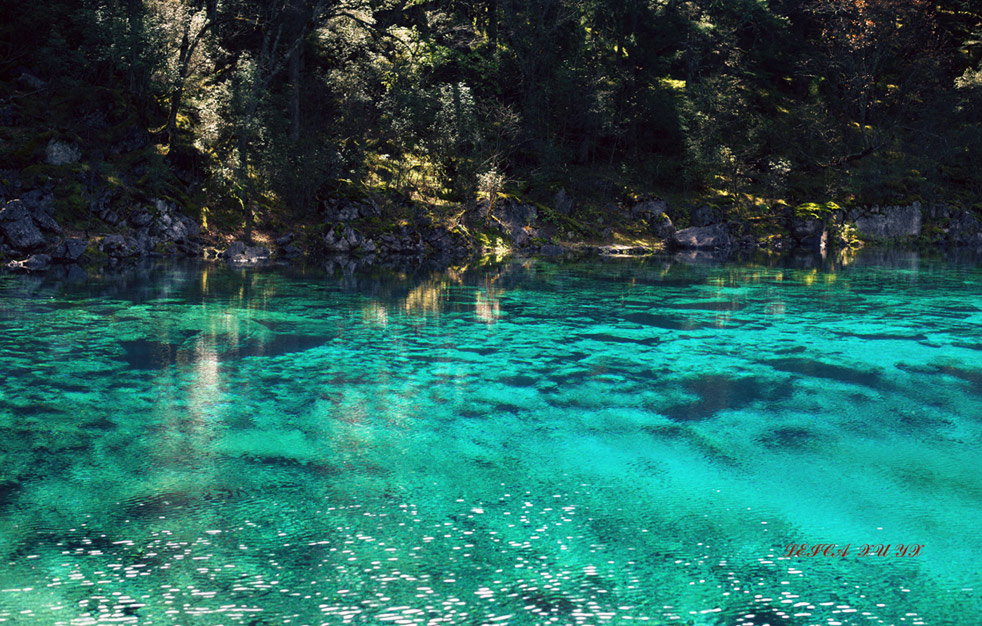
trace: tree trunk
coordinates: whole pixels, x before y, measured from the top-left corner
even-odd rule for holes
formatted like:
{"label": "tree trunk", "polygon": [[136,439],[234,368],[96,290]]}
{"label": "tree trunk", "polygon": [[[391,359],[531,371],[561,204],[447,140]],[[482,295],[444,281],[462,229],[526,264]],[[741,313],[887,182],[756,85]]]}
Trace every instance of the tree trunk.
{"label": "tree trunk", "polygon": [[176,133],[176,128],[177,118],[189,69],[191,52],[190,47],[190,19],[185,24],[179,51],[179,56],[177,85],[171,96],[170,107],[166,129],[168,146],[172,144]]}
{"label": "tree trunk", "polygon": [[237,140],[238,154],[237,176],[240,189],[240,202],[244,211],[245,231],[244,237],[247,243],[251,244],[253,240],[254,219],[252,182],[248,170],[248,142],[244,125],[238,130]]}
{"label": "tree trunk", "polygon": [[289,106],[290,114],[290,123],[289,138],[291,143],[295,145],[299,142],[301,125],[301,97],[302,51],[303,45],[298,45],[292,52],[289,62],[290,98]]}
{"label": "tree trunk", "polygon": [[487,9],[488,31],[488,37],[492,46],[496,45],[498,37],[497,0],[489,0]]}

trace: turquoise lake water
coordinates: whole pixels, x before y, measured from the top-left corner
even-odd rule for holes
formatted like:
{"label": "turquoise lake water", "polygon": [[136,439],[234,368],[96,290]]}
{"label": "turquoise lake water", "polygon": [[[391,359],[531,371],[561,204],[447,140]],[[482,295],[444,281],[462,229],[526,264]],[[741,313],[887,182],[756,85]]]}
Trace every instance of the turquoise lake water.
{"label": "turquoise lake water", "polygon": [[[697,264],[664,259],[557,262],[534,260],[436,273],[358,275],[169,266],[77,280],[0,275],[0,623],[35,625],[595,624],[792,625],[883,624],[976,625],[982,622],[982,265],[875,253],[834,268],[797,270],[791,263]],[[810,545],[789,558],[788,544]]]}

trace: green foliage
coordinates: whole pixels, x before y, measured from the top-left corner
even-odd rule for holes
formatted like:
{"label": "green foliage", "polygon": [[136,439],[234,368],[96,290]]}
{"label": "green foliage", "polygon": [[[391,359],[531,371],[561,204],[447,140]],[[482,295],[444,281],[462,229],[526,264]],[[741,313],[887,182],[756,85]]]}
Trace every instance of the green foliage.
{"label": "green foliage", "polygon": [[[16,107],[20,127],[0,127],[0,157],[34,185],[52,184],[60,175],[41,169],[47,139],[62,136],[93,150],[106,169],[91,176],[135,196],[191,197],[212,208],[211,221],[250,225],[257,210],[301,220],[316,214],[318,200],[341,194],[379,192],[431,203],[469,203],[521,188],[540,200],[559,187],[599,205],[627,189],[695,196],[787,198],[791,204],[832,197],[877,204],[953,198],[974,202],[982,193],[982,20],[970,1],[868,0],[640,2],[636,0],[497,0],[492,2],[357,0],[56,0],[5,4],[0,36],[16,54],[0,68],[0,95]],[[45,87],[31,93],[18,78],[21,65],[45,80]],[[149,132],[150,145],[130,145],[134,126]],[[83,211],[72,190],[59,200],[68,211]],[[820,215],[827,205],[800,205],[797,210]]]}
{"label": "green foliage", "polygon": [[840,206],[834,202],[830,201],[823,203],[818,203],[810,202],[801,204],[795,207],[794,212],[795,216],[801,218],[826,219],[835,212],[841,210]]}

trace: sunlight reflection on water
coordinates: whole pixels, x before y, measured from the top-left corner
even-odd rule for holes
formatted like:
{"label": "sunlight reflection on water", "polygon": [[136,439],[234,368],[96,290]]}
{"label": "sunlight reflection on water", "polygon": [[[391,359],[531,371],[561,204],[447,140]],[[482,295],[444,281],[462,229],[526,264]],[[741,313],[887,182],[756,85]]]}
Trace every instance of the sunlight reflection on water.
{"label": "sunlight reflection on water", "polygon": [[[573,263],[525,262],[403,277],[163,267],[138,276],[71,284],[0,276],[0,350],[4,375],[0,411],[0,623],[277,624],[393,623],[586,624],[631,621],[706,624],[960,623],[979,611],[977,530],[982,394],[978,265],[904,260],[901,268],[874,262],[820,269],[774,264],[693,265],[660,259]],[[846,557],[787,557],[790,543],[850,545]],[[924,544],[918,557],[858,556],[863,544]]]}

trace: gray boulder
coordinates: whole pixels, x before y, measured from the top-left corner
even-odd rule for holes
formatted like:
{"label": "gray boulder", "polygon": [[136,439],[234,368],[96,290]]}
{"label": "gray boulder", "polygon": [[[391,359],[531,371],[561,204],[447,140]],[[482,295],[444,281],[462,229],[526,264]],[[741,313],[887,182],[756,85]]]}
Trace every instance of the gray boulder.
{"label": "gray boulder", "polygon": [[223,252],[219,254],[219,258],[229,258],[243,254],[247,248],[247,245],[243,242],[239,241],[235,241]]}
{"label": "gray boulder", "polygon": [[466,208],[464,217],[465,221],[468,225],[481,225],[486,224],[491,214],[491,204],[485,200],[481,200]]}
{"label": "gray boulder", "polygon": [[278,254],[281,258],[288,259],[293,259],[304,255],[301,249],[295,245],[291,244],[287,244],[279,249]]}
{"label": "gray boulder", "polygon": [[32,216],[36,216],[40,213],[44,213],[49,215],[53,214],[54,210],[53,204],[54,196],[52,192],[45,190],[36,189],[28,191],[22,192],[18,197]]}
{"label": "gray boulder", "polygon": [[718,224],[722,221],[722,210],[707,205],[703,205],[693,210],[690,215],[690,220],[693,226],[710,226]]}
{"label": "gray boulder", "polygon": [[134,257],[139,256],[141,252],[138,242],[133,237],[125,237],[121,235],[116,234],[105,236],[99,245],[99,249],[110,258],[119,259]]}
{"label": "gray boulder", "polygon": [[153,217],[150,212],[145,209],[140,209],[129,216],[128,220],[131,225],[136,228],[142,228],[149,225],[153,221]]}
{"label": "gray boulder", "polygon": [[633,219],[640,219],[651,220],[667,212],[668,206],[664,200],[658,199],[649,199],[636,203],[630,210],[630,217]]}
{"label": "gray boulder", "polygon": [[874,207],[857,215],[854,219],[855,226],[861,234],[870,239],[879,240],[893,239],[920,236],[922,227],[922,217],[921,206],[918,201],[909,206]]}
{"label": "gray boulder", "polygon": [[173,204],[161,199],[152,199],[156,215],[148,230],[152,236],[159,241],[186,242],[200,235],[200,226],[192,219],[184,214]]}
{"label": "gray boulder", "polygon": [[682,249],[707,250],[720,250],[730,247],[731,240],[727,229],[721,225],[691,227],[677,231],[671,241],[672,247]]}
{"label": "gray boulder", "polygon": [[524,225],[532,223],[537,217],[537,210],[535,206],[531,204],[526,204],[510,201],[506,201],[498,204],[494,207],[494,213],[497,218],[502,221],[518,223]]}
{"label": "gray boulder", "polygon": [[239,241],[235,241],[222,253],[218,256],[231,264],[240,264],[245,265],[256,264],[268,261],[271,255],[269,248],[258,246],[248,246],[243,242]]}
{"label": "gray boulder", "polygon": [[790,228],[790,234],[799,247],[812,250],[819,251],[824,250],[827,246],[829,234],[826,220],[809,217],[795,217],[791,219]]}
{"label": "gray boulder", "polygon": [[119,215],[113,210],[107,208],[98,214],[101,220],[107,224],[111,226],[116,226],[120,221]]}
{"label": "gray boulder", "polygon": [[268,248],[260,246],[246,247],[243,253],[229,258],[228,261],[238,264],[252,264],[264,262],[270,259],[271,254]]}
{"label": "gray boulder", "polygon": [[70,263],[76,262],[86,250],[88,245],[85,240],[78,238],[66,238],[57,244],[52,254],[52,258],[55,262]]}
{"label": "gray boulder", "polygon": [[671,241],[677,232],[671,220],[667,214],[663,214],[655,218],[650,228],[652,234],[662,240]]}
{"label": "gray boulder", "polygon": [[350,226],[348,226],[336,233],[333,227],[323,237],[325,248],[330,252],[340,253],[343,252],[349,252],[355,248],[358,244],[357,239]]}
{"label": "gray boulder", "polygon": [[379,240],[378,247],[381,254],[387,257],[398,257],[403,258],[409,256],[418,256],[422,254],[425,248],[423,240],[419,233],[404,226],[394,233],[385,233],[379,236]]}
{"label": "gray boulder", "polygon": [[322,211],[325,223],[333,224],[350,222],[355,220],[381,216],[381,210],[372,199],[365,202],[354,202],[342,199],[327,199],[322,206]]}
{"label": "gray boulder", "polygon": [[790,232],[795,239],[800,240],[820,236],[826,228],[825,221],[820,219],[804,217],[799,218],[797,217],[791,221]]}
{"label": "gray boulder", "polygon": [[25,203],[18,199],[15,199],[8,202],[4,208],[0,210],[0,221],[7,222],[12,222],[26,220],[31,220],[31,212]]}
{"label": "gray boulder", "polygon": [[45,243],[44,237],[24,204],[18,200],[11,200],[0,212],[0,229],[10,247],[19,251],[29,251],[43,247]]}
{"label": "gray boulder", "polygon": [[575,207],[575,202],[567,193],[564,188],[558,191],[554,199],[554,208],[559,213],[566,216],[570,215]]}
{"label": "gray boulder", "polygon": [[47,145],[45,151],[45,159],[48,164],[56,166],[75,163],[81,159],[81,152],[78,147],[72,144],[52,139]]}
{"label": "gray boulder", "polygon": [[47,213],[42,211],[37,211],[32,214],[32,218],[37,226],[38,226],[44,231],[57,234],[61,234],[62,230],[59,224],[55,221],[53,217]]}
{"label": "gray boulder", "polygon": [[525,228],[509,229],[509,233],[513,240],[514,244],[518,247],[525,247],[531,243],[531,237]]}
{"label": "gray boulder", "polygon": [[355,252],[370,253],[376,252],[377,248],[373,241],[366,238],[349,226],[346,226],[342,229],[332,228],[325,234],[323,239],[325,247],[328,252],[337,253],[351,253]]}
{"label": "gray boulder", "polygon": [[29,70],[23,67],[18,69],[19,75],[17,76],[18,82],[26,87],[36,91],[42,90],[47,87],[47,82],[37,76]]}
{"label": "gray boulder", "polygon": [[531,204],[524,204],[511,201],[505,201],[495,206],[492,213],[497,220],[503,233],[511,239],[516,246],[521,247],[527,246],[535,235],[530,233],[528,227],[537,219],[537,211],[535,206]]}

